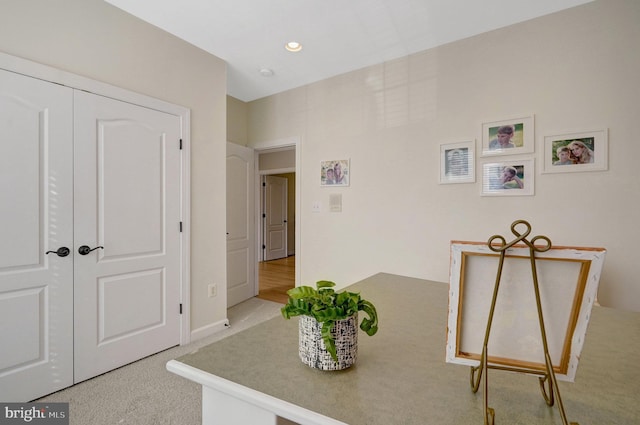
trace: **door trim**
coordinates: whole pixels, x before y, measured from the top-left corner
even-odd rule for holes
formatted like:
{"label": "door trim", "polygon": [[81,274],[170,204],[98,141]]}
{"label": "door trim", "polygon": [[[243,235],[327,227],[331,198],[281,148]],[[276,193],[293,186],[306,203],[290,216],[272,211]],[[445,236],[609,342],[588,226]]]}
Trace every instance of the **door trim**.
{"label": "door trim", "polygon": [[[293,136],[289,138],[258,142],[248,146],[254,149],[256,153],[254,162],[255,166],[256,208],[260,208],[260,191],[261,179],[264,174],[272,174],[274,170],[270,170],[266,172],[259,170],[259,154],[276,149],[283,148],[295,148],[295,169],[288,168],[276,171],[295,172],[295,212],[296,216],[295,229],[295,285],[299,287],[301,280],[301,259],[303,254],[301,244],[302,230],[301,204],[302,206],[302,192],[301,188],[302,184],[302,145],[300,136]],[[256,238],[260,241],[260,211],[257,209],[255,214]],[[258,268],[256,266],[255,277],[257,286],[259,283]],[[260,260],[260,250],[256,250],[256,265]]]}
{"label": "door trim", "polygon": [[12,72],[100,95],[177,116],[180,120],[182,139],[181,190],[181,219],[182,225],[181,242],[180,301],[182,305],[180,345],[185,345],[191,341],[190,330],[190,234],[191,230],[190,215],[191,192],[190,181],[190,160],[191,148],[190,125],[190,109],[154,98],[74,74],[45,65],[0,52],[0,68]]}

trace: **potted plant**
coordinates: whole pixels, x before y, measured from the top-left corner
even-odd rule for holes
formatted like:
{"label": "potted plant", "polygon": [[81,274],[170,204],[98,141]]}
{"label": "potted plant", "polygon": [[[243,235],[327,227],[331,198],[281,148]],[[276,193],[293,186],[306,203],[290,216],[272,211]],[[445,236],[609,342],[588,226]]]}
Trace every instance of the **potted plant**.
{"label": "potted plant", "polygon": [[333,289],[335,282],[323,280],[316,283],[317,289],[309,286],[300,286],[286,291],[289,297],[287,303],[281,310],[283,317],[287,319],[296,316],[301,316],[299,326],[299,352],[301,360],[306,364],[312,367],[324,370],[338,370],[348,368],[355,362],[357,354],[357,333],[358,312],[362,311],[369,316],[363,319],[360,328],[370,336],[374,335],[378,330],[378,320],[376,308],[372,303],[364,299],[357,293],[345,291],[337,293]]}

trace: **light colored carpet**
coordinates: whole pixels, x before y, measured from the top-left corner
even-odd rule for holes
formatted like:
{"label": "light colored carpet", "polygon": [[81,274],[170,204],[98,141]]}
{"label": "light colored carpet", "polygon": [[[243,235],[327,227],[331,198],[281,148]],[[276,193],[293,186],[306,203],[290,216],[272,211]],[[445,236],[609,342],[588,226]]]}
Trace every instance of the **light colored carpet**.
{"label": "light colored carpet", "polygon": [[216,334],[184,346],[175,347],[164,351],[37,400],[37,402],[69,402],[70,418],[70,425],[111,425],[124,424],[147,425],[201,425],[201,389],[199,385],[167,371],[166,366],[167,362],[211,343],[248,328],[280,314],[281,304],[256,298],[252,298],[229,309],[228,316],[231,327]]}

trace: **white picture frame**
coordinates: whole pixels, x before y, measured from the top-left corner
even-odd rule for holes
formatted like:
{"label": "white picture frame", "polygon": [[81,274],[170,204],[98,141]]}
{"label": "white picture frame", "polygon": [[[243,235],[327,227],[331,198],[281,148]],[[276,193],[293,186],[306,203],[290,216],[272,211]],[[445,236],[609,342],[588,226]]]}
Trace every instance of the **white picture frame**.
{"label": "white picture frame", "polygon": [[[535,148],[534,119],[534,114],[529,115],[487,122],[482,123],[482,156],[494,156],[533,153]],[[506,139],[497,137],[499,133],[509,134]],[[506,129],[510,129],[510,132],[502,132]],[[501,144],[499,138],[504,143]]]}
{"label": "white picture frame", "polygon": [[338,160],[329,160],[321,161],[320,168],[320,185],[324,187],[346,187],[350,185],[350,180],[351,176],[350,169],[350,159],[340,159]]}
{"label": "white picture frame", "polygon": [[[559,173],[576,172],[603,171],[608,169],[608,131],[606,128],[597,130],[573,132],[546,136],[544,138],[544,164],[543,173]],[[576,157],[573,153],[579,153],[580,158]],[[576,150],[570,150],[572,146]],[[559,158],[562,154],[563,158]]]}
{"label": "white picture frame", "polygon": [[481,196],[533,196],[535,192],[535,159],[531,158],[517,160],[484,162],[482,165],[482,181]]}
{"label": "white picture frame", "polygon": [[440,173],[439,184],[471,183],[475,182],[475,140],[455,143],[444,143],[440,145]]}

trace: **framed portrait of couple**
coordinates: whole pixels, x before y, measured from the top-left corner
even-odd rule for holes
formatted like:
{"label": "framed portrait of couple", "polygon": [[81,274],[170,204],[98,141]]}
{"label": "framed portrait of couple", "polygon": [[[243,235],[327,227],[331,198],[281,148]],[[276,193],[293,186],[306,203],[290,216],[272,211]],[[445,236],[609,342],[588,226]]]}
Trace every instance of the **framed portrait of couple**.
{"label": "framed portrait of couple", "polygon": [[349,186],[350,180],[350,163],[349,159],[342,159],[336,160],[321,161],[320,178],[320,182],[321,186],[333,186],[331,187]]}
{"label": "framed portrait of couple", "polygon": [[471,183],[475,182],[475,140],[456,143],[448,143],[440,145],[440,184],[463,183]]}
{"label": "framed portrait of couple", "polygon": [[534,133],[534,115],[526,116],[496,121],[482,123],[482,157],[491,156],[533,153],[535,144]]}
{"label": "framed portrait of couple", "polygon": [[544,137],[544,168],[543,173],[560,173],[573,172],[596,171],[608,170],[608,133],[607,129],[600,130],[568,133]]}

